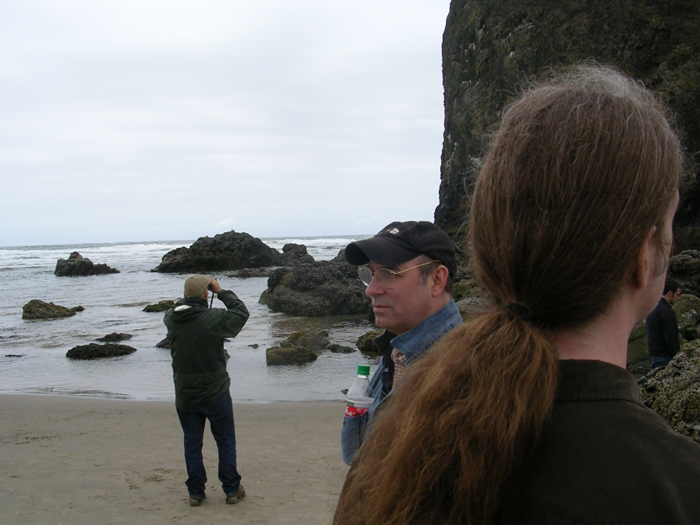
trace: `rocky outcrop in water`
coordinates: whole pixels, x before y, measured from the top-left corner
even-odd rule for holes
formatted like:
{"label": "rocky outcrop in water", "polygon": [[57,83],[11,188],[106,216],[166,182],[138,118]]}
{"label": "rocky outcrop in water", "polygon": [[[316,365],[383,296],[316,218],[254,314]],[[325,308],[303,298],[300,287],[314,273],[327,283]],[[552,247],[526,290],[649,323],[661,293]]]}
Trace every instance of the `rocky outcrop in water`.
{"label": "rocky outcrop in water", "polygon": [[267,366],[277,366],[284,365],[303,364],[315,361],[318,357],[316,353],[303,347],[271,347],[266,350],[266,362]]}
{"label": "rocky outcrop in water", "polygon": [[[602,63],[614,65],[641,80],[664,100],[678,117],[682,138],[691,159],[700,151],[700,31],[700,11],[697,0],[621,2],[602,0],[584,0],[576,2],[513,2],[509,0],[452,0],[443,39],[443,72],[445,116],[441,170],[440,202],[435,212],[435,222],[464,247],[464,232],[474,180],[494,125],[498,122],[501,110],[532,78],[546,74],[548,69],[592,58]],[[674,223],[678,245],[683,249],[700,249],[700,245],[693,243],[700,239],[700,176],[685,193]],[[700,173],[700,163],[695,163],[691,168],[696,176]]]}
{"label": "rocky outcrop in water", "polygon": [[175,305],[174,300],[164,300],[157,303],[147,305],[143,310],[145,312],[162,312],[166,311]]}
{"label": "rocky outcrop in water", "polygon": [[91,343],[87,345],[80,345],[72,348],[66,353],[66,357],[73,359],[87,360],[101,358],[122,356],[136,352],[136,349],[126,345],[107,343],[109,344],[103,344]]}
{"label": "rocky outcrop in water", "polygon": [[105,264],[95,264],[89,259],[82,256],[77,252],[72,252],[67,260],[63,259],[58,259],[54,273],[56,276],[85,276],[109,274],[120,273],[119,270],[112,268]]}
{"label": "rocky outcrop in water", "polygon": [[292,244],[285,245],[282,253],[268,246],[259,239],[253,237],[249,234],[232,231],[212,237],[201,237],[188,248],[182,247],[171,251],[164,255],[161,262],[153,271],[168,273],[197,273],[240,270],[247,268],[261,268],[273,266],[290,266],[314,261],[308,253],[305,246]]}
{"label": "rocky outcrop in water", "polygon": [[274,312],[282,312],[292,315],[314,317],[349,314],[367,313],[370,306],[370,299],[366,296],[364,288],[357,275],[356,267],[341,261],[320,261],[312,264],[307,264],[292,268],[282,268],[275,271],[268,280],[268,287],[260,298],[260,303],[265,304]]}
{"label": "rocky outcrop in water", "polygon": [[307,329],[303,329],[292,334],[283,341],[276,347],[271,347],[266,350],[266,361],[268,366],[286,365],[293,364],[301,364],[315,361],[320,353],[327,349],[333,353],[353,353],[355,350],[349,347],[331,343],[328,339],[329,335],[327,331],[322,331],[318,332]]}
{"label": "rocky outcrop in water", "polygon": [[130,334],[113,332],[103,337],[96,339],[96,341],[108,343],[118,343],[124,340],[132,339],[130,338],[134,337]]}
{"label": "rocky outcrop in water", "polygon": [[376,356],[380,354],[379,350],[375,343],[374,343],[373,339],[383,334],[383,330],[372,330],[367,332],[358,338],[356,345],[362,354],[367,354],[371,356]]}
{"label": "rocky outcrop in water", "polygon": [[78,312],[85,309],[81,306],[69,308],[55,304],[51,302],[48,303],[37,299],[30,301],[23,306],[22,318],[30,320],[35,319],[54,319],[68,317],[75,315]]}
{"label": "rocky outcrop in water", "polygon": [[279,257],[276,265],[283,266],[296,266],[302,264],[309,264],[315,262],[314,258],[308,254],[307,246],[293,243],[288,243],[283,246],[282,253]]}
{"label": "rocky outcrop in water", "polygon": [[272,366],[309,363],[316,360],[320,352],[326,349],[330,346],[330,342],[328,338],[328,332],[324,331],[316,332],[309,330],[301,330],[292,334],[280,343],[279,347],[271,347],[266,350],[266,362],[268,366]]}

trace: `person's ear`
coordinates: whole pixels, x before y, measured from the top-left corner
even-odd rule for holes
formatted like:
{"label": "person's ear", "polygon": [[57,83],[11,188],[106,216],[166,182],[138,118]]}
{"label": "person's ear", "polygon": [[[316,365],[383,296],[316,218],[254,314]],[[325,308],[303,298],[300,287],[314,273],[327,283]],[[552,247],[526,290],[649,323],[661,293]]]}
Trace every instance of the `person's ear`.
{"label": "person's ear", "polygon": [[653,226],[645,237],[644,241],[638,255],[633,276],[633,284],[637,287],[642,288],[646,287],[653,278],[657,276],[659,258],[664,254],[659,254],[659,247],[654,238],[659,232],[657,227]]}
{"label": "person's ear", "polygon": [[437,269],[433,272],[432,277],[432,287],[431,289],[433,297],[436,297],[443,293],[449,276],[449,270],[443,265],[439,265]]}

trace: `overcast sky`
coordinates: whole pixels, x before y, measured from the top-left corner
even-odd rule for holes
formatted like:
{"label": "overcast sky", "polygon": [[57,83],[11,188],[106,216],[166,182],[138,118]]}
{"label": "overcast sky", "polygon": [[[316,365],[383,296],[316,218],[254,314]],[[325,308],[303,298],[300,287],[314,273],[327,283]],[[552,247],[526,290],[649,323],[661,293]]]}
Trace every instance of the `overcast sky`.
{"label": "overcast sky", "polygon": [[191,239],[235,229],[260,237],[373,233],[392,220],[432,220],[438,197],[444,111],[441,66],[441,41],[450,0],[222,0],[180,1],[24,0],[4,3],[0,20],[0,218],[0,246]]}

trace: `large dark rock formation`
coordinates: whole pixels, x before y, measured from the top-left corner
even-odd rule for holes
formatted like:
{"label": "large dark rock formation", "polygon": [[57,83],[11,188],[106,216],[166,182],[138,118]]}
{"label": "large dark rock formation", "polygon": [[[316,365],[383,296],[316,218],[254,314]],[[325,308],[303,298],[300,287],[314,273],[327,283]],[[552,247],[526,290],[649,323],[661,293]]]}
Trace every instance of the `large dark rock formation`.
{"label": "large dark rock formation", "polygon": [[225,271],[238,270],[246,268],[260,268],[272,266],[287,266],[309,262],[313,262],[313,258],[307,253],[305,245],[286,244],[282,253],[268,246],[259,239],[253,237],[249,234],[230,231],[222,234],[218,234],[213,237],[202,237],[198,239],[189,248],[183,247],[173,250],[164,255],[161,263],[153,271],[171,273],[177,272],[184,273]]}
{"label": "large dark rock formation", "polygon": [[312,264],[307,264],[292,268],[282,268],[275,271],[268,280],[268,287],[260,298],[260,303],[268,305],[274,312],[282,312],[292,315],[314,317],[360,313],[366,314],[370,306],[370,302],[358,277],[356,267],[342,261],[320,261]]}
{"label": "large dark rock formation", "polygon": [[109,344],[103,344],[91,343],[87,345],[81,345],[74,347],[67,352],[66,357],[73,359],[77,359],[86,360],[127,355],[138,351],[134,348],[126,345],[107,343]]}
{"label": "large dark rock formation", "polygon": [[[579,0],[571,2],[492,0],[452,0],[443,39],[443,75],[445,98],[445,125],[441,166],[440,202],[435,213],[435,221],[463,246],[469,199],[480,159],[484,155],[488,135],[497,123],[502,109],[532,78],[544,75],[551,68],[592,58],[602,63],[615,65],[652,89],[677,113],[683,141],[692,159],[700,150],[700,30],[700,4],[695,0],[612,2],[605,0]],[[693,245],[700,237],[700,178],[684,194],[675,223],[680,249],[700,249],[700,245]],[[690,168],[697,175],[700,171],[697,163]]]}
{"label": "large dark rock formation", "polygon": [[81,306],[69,308],[63,306],[57,305],[51,302],[48,303],[37,299],[30,301],[23,306],[22,319],[52,319],[68,317],[75,315],[79,311],[85,309]]}
{"label": "large dark rock formation", "polygon": [[54,273],[56,276],[81,276],[98,275],[120,273],[119,270],[112,268],[105,264],[94,264],[90,259],[82,257],[78,252],[72,252],[67,260],[63,259],[58,259]]}

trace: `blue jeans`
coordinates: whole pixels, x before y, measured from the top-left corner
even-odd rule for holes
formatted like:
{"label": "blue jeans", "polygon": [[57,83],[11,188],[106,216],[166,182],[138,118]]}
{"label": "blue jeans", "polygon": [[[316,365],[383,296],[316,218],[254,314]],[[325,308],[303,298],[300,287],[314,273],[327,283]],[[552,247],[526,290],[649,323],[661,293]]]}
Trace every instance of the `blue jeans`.
{"label": "blue jeans", "polygon": [[207,405],[184,410],[176,409],[184,434],[184,443],[185,459],[188,477],[186,484],[190,497],[200,497],[204,492],[207,478],[202,455],[203,439],[206,419],[209,420],[212,434],[217,444],[219,461],[218,474],[223,490],[227,496],[236,493],[239,489],[241,478],[236,466],[236,443],[232,401],[229,391],[227,391]]}

